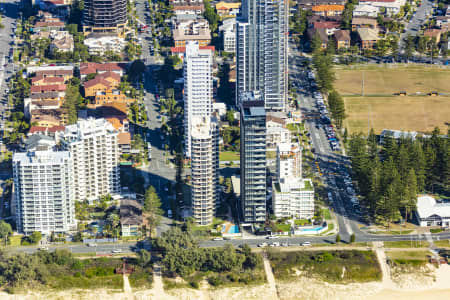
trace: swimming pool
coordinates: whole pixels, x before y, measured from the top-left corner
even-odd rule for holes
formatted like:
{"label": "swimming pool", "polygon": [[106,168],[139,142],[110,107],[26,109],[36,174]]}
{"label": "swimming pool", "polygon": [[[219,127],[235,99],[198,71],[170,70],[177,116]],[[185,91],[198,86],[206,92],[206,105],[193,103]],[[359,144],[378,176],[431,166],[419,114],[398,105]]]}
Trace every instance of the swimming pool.
{"label": "swimming pool", "polygon": [[319,231],[324,227],[317,227],[313,228],[309,228],[301,229],[301,231],[311,232],[315,232]]}
{"label": "swimming pool", "polygon": [[229,234],[235,234],[239,233],[239,227],[236,225],[232,225],[228,227],[228,231],[227,229],[227,225],[225,224],[223,225],[222,226],[222,233]]}

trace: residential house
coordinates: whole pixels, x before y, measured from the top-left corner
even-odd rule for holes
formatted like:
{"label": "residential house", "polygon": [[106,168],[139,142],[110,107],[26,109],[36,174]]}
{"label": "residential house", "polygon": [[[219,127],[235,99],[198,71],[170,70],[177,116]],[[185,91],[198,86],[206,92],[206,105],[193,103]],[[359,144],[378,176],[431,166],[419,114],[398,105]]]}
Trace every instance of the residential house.
{"label": "residential house", "polygon": [[119,90],[112,89],[108,89],[105,91],[100,91],[95,95],[95,99],[94,104],[93,104],[87,106],[93,106],[94,108],[100,106],[117,103],[123,103],[127,105],[130,105],[133,101],[134,103],[134,99],[130,98],[129,98]]}
{"label": "residential house", "polygon": [[130,154],[131,152],[131,134],[128,132],[119,132],[118,135],[118,139],[119,151],[121,155],[124,154]]}
{"label": "residential house", "polygon": [[109,82],[111,86],[112,87],[116,88],[119,87],[121,80],[120,75],[119,75],[116,73],[109,71],[108,71],[97,75],[97,76],[94,78],[103,79]]}
{"label": "residential house", "polygon": [[373,47],[379,39],[378,33],[378,29],[364,28],[358,28],[357,31],[358,37],[361,44],[360,45],[362,49],[373,49]]}
{"label": "residential house", "polygon": [[222,38],[223,44],[223,50],[227,52],[234,53],[235,53],[236,49],[236,19],[234,18],[228,18],[223,21],[221,26],[219,26],[219,31]]}
{"label": "residential house", "polygon": [[373,18],[359,17],[355,17],[353,18],[352,19],[352,31],[356,31],[359,28],[369,28],[373,29],[377,28],[378,22],[377,24],[377,20]]}
{"label": "residential house", "polygon": [[307,35],[310,41],[310,42],[314,39],[315,35],[318,35],[320,39],[321,43],[321,47],[322,49],[326,49],[328,42],[328,35],[325,28],[321,28],[315,29],[316,28],[311,28],[307,30]]}
{"label": "residential house", "polygon": [[314,5],[311,10],[315,14],[321,16],[335,16],[342,15],[343,12],[345,7],[343,6],[345,5]]}
{"label": "residential house", "polygon": [[199,19],[181,21],[177,22],[173,31],[173,36],[175,44],[175,47],[185,47],[187,41],[197,41],[199,44],[199,46],[204,46],[208,45],[211,41],[211,34],[208,21],[206,19],[198,18]]}
{"label": "residential house", "polygon": [[83,81],[89,73],[90,74],[96,73],[101,74],[105,72],[112,72],[118,74],[121,78],[124,74],[125,68],[125,63],[116,63],[112,62],[106,63],[97,63],[90,62],[86,63],[81,63],[80,66],[80,76]]}
{"label": "residential house", "polygon": [[39,21],[35,23],[33,27],[33,32],[42,31],[46,31],[55,30],[60,31],[64,29],[65,25],[65,23],[61,21],[51,22]]}
{"label": "residential house", "polygon": [[202,15],[204,11],[204,7],[203,3],[188,3],[184,2],[184,3],[175,4],[174,2],[173,7],[173,11],[176,16],[181,15]]}
{"label": "residential house", "polygon": [[106,92],[106,91],[111,89],[112,87],[109,81],[106,80],[102,78],[95,78],[93,79],[85,82],[84,85],[84,96],[87,97],[94,97],[96,96],[98,92]]}
{"label": "residential house", "polygon": [[347,1],[345,0],[297,0],[296,3],[297,3],[299,7],[307,9],[309,9],[314,6],[321,5],[345,5]]}
{"label": "residential house", "polygon": [[64,78],[65,83],[73,77],[73,73],[74,67],[72,66],[31,66],[26,68],[26,76],[29,77],[33,76],[40,77],[38,76],[49,77],[59,77]]}
{"label": "residential house", "polygon": [[340,22],[332,21],[316,21],[318,22],[313,22],[313,28],[316,29],[325,29],[327,35],[332,35],[335,31],[339,29],[340,25]]}
{"label": "residential house", "polygon": [[107,52],[112,52],[117,54],[121,54],[125,49],[126,43],[125,39],[119,37],[113,36],[99,36],[97,37],[90,37],[84,40],[84,44],[88,47],[89,54],[92,55],[103,56]]}
{"label": "residential house", "polygon": [[374,6],[367,4],[360,4],[356,6],[355,7],[353,11],[353,17],[368,17],[375,18],[378,16],[379,12],[379,7]]}
{"label": "residential house", "polygon": [[142,213],[142,205],[135,200],[129,199],[121,199],[120,202],[120,220],[122,237],[137,237],[140,233],[139,229],[142,224],[143,220]]}
{"label": "residential house", "polygon": [[31,82],[33,86],[38,86],[55,85],[59,85],[64,84],[64,78],[62,77],[45,77],[42,75],[38,75],[40,76],[35,76],[31,78]]}
{"label": "residential house", "polygon": [[386,15],[389,16],[393,16],[399,13],[402,6],[406,4],[406,0],[360,0],[359,3],[361,5],[368,5],[379,8],[380,13],[382,8],[384,10]]}
{"label": "residential house", "polygon": [[426,29],[424,32],[424,36],[429,38],[432,39],[434,38],[436,41],[436,43],[439,43],[441,38],[442,31],[439,29],[434,28],[432,29]]}
{"label": "residential house", "polygon": [[31,86],[30,90],[31,94],[37,93],[56,92],[65,92],[66,90],[66,85],[64,84],[50,84],[48,85],[37,85]]}
{"label": "residential house", "polygon": [[66,31],[59,31],[54,33],[50,36],[52,37],[52,41],[50,45],[50,51],[55,52],[53,51],[62,52],[73,52],[74,48],[74,41],[73,36]]}
{"label": "residential house", "polygon": [[55,100],[42,100],[44,101],[36,100],[33,101],[31,98],[25,98],[24,101],[24,114],[27,119],[31,119],[31,112],[37,110],[52,110],[57,109],[61,107],[61,103],[59,101]]}
{"label": "residential house", "polygon": [[217,3],[216,3],[215,7],[218,15],[223,17],[224,16],[237,16],[237,15],[239,12],[241,5],[241,3],[239,2],[226,2],[222,1]]}
{"label": "residential house", "polygon": [[[64,132],[66,126],[41,127],[43,126],[31,126],[28,132],[27,136],[35,135],[35,134],[48,136],[54,138],[56,137],[58,133],[60,133]],[[56,139],[56,143],[58,143],[60,139]]]}
{"label": "residential house", "polygon": [[342,49],[349,48],[351,43],[350,32],[349,30],[337,30],[336,32],[335,30],[333,37],[336,44],[336,49]]}
{"label": "residential house", "polygon": [[63,125],[67,125],[67,110],[60,108],[56,109],[50,109],[46,110],[42,109],[31,110],[30,114],[31,116],[30,123],[34,124],[41,127],[51,127]]}

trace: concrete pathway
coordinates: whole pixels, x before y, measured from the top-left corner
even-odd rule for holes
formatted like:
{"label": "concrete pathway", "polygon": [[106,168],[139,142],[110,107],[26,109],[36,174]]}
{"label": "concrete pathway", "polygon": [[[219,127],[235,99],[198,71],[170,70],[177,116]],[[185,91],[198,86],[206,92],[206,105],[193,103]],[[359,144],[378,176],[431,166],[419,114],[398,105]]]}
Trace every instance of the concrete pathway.
{"label": "concrete pathway", "polygon": [[384,248],[384,243],[382,242],[373,242],[375,250],[376,255],[382,272],[382,281],[383,287],[392,289],[396,288],[396,287],[391,277],[390,268],[386,260],[386,256]]}
{"label": "concrete pathway", "polygon": [[267,280],[271,291],[273,296],[266,298],[269,299],[279,299],[277,290],[276,285],[275,279],[273,274],[271,266],[266,254],[264,252],[263,257],[264,269],[265,271]]}
{"label": "concrete pathway", "polygon": [[123,274],[123,288],[126,299],[131,300],[135,299],[134,298],[128,278],[128,275]]}

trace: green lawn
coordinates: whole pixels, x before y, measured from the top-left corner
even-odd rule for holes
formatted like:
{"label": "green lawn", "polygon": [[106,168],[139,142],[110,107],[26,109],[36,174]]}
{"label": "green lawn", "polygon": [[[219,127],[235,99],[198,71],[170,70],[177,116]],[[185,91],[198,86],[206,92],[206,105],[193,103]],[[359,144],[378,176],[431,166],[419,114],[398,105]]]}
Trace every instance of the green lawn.
{"label": "green lawn", "polygon": [[431,254],[429,251],[422,250],[418,250],[416,251],[388,251],[386,252],[386,256],[391,259],[394,263],[398,265],[402,265],[421,266],[427,263]]}
{"label": "green lawn", "polygon": [[450,246],[450,240],[441,240],[437,241],[434,241],[433,244],[438,247],[445,247],[449,248]]}
{"label": "green lawn", "polygon": [[21,240],[22,236],[21,235],[17,235],[15,236],[11,236],[9,239],[11,247],[12,246],[20,246],[21,244]]}
{"label": "green lawn", "polygon": [[289,232],[290,230],[290,225],[288,224],[276,224],[277,229],[282,231],[285,232]]}
{"label": "green lawn", "polygon": [[295,225],[302,226],[306,225],[304,224],[309,224],[309,220],[303,219],[297,219],[299,220],[294,220]]}
{"label": "green lawn", "polygon": [[429,247],[429,242],[425,241],[387,241],[383,243],[386,248],[425,248]]}
{"label": "green lawn", "polygon": [[325,220],[331,220],[331,215],[329,209],[325,208],[323,210],[322,208],[322,213]]}
{"label": "green lawn", "polygon": [[226,152],[220,152],[219,156],[219,160],[222,161],[239,161],[240,159],[240,153],[238,152],[224,151]]}

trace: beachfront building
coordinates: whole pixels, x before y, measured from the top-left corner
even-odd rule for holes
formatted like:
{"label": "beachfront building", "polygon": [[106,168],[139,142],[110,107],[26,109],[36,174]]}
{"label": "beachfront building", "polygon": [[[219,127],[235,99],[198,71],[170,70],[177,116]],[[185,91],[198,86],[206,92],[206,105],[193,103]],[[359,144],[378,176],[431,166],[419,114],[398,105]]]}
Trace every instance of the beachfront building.
{"label": "beachfront building", "polygon": [[260,101],[261,97],[258,93],[248,93],[241,105],[241,110],[240,114],[241,118],[240,127],[241,140],[240,157],[241,178],[240,183],[242,217],[245,223],[263,223],[266,219],[266,112],[264,106],[264,101]]}
{"label": "beachfront building", "polygon": [[433,197],[429,195],[422,195],[418,197],[416,215],[420,226],[433,226],[450,227],[450,202],[438,201]]}
{"label": "beachfront building", "polygon": [[17,231],[28,235],[36,231],[48,235],[53,232],[58,233],[65,233],[76,228],[74,201],[74,190],[72,168],[73,160],[68,151],[55,151],[50,150],[22,152],[14,154],[12,162],[13,169],[14,191],[13,202],[16,218]]}
{"label": "beachfront building", "polygon": [[272,207],[273,205],[274,215],[278,218],[289,217],[293,217],[301,219],[311,219],[314,215],[314,189],[311,179],[306,179],[302,178],[302,149],[298,143],[292,143],[279,143],[277,149],[276,174],[276,178],[273,182]]}
{"label": "beachfront building", "polygon": [[213,61],[212,51],[208,49],[200,50],[198,42],[188,42],[186,46],[186,52],[184,66],[184,117],[185,139],[185,154],[188,159],[191,155],[191,135],[190,131],[192,126],[191,121],[194,116],[206,117],[210,117],[212,113],[212,97],[213,91],[212,68],[212,59]]}
{"label": "beachfront building", "polygon": [[216,204],[218,200],[218,187],[219,155],[218,141],[219,133],[217,120],[213,117],[206,117],[194,116],[191,121],[191,174],[192,182],[191,189],[192,211],[195,222],[199,225],[207,225],[212,224],[216,209]]}
{"label": "beachfront building", "polygon": [[69,151],[73,160],[73,175],[74,195],[76,200],[80,201],[87,200],[91,202],[97,200],[102,196],[107,195],[112,195],[120,193],[119,151],[118,140],[118,131],[115,130],[112,124],[105,119],[96,119],[91,118],[80,120],[75,124],[66,126],[64,131],[59,138],[64,149]]}

